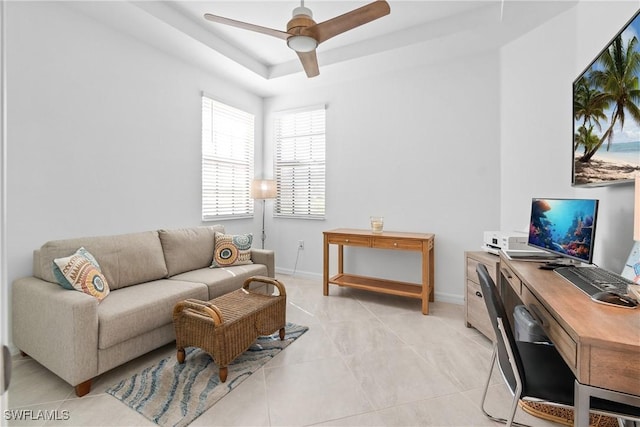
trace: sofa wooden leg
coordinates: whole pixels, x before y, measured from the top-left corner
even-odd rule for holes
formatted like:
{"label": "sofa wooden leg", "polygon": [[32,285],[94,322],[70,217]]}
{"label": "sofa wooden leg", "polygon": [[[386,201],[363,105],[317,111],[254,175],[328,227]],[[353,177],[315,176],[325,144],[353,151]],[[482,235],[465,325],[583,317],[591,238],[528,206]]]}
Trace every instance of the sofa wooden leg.
{"label": "sofa wooden leg", "polygon": [[226,382],[226,381],[228,374],[228,369],[225,365],[225,367],[220,367],[219,370],[219,376],[222,383]]}
{"label": "sofa wooden leg", "polygon": [[185,360],[185,352],[184,348],[178,348],[177,353],[177,359],[178,363],[182,364]]}
{"label": "sofa wooden leg", "polygon": [[20,353],[22,357],[29,357],[29,355],[23,351],[21,349]]}
{"label": "sofa wooden leg", "polygon": [[89,393],[91,388],[91,384],[92,380],[90,379],[86,381],[79,384],[75,386],[75,390],[77,397],[81,397]]}
{"label": "sofa wooden leg", "polygon": [[284,340],[285,336],[285,328],[281,328],[279,331],[279,337],[281,341]]}

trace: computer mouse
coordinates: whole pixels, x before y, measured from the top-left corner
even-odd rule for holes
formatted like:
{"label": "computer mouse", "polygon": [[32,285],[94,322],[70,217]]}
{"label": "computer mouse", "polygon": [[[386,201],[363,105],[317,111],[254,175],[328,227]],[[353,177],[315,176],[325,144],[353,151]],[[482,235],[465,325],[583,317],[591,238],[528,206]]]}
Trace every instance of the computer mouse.
{"label": "computer mouse", "polygon": [[624,295],[622,295],[607,291],[603,291],[595,294],[591,297],[594,301],[605,304],[628,308],[635,308],[638,306],[638,302],[632,298]]}

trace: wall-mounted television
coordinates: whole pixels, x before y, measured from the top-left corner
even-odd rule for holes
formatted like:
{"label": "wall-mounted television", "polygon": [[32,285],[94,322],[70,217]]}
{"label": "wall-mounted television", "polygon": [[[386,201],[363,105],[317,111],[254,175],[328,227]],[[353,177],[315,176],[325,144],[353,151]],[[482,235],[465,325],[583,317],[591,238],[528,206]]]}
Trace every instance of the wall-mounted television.
{"label": "wall-mounted television", "polygon": [[613,38],[573,83],[573,129],[572,184],[576,186],[599,186],[631,182],[640,167],[640,11],[638,11]]}
{"label": "wall-mounted television", "polygon": [[593,199],[570,199],[548,198],[533,198],[531,206],[531,214],[529,227],[528,240],[529,245],[560,256],[587,263],[592,263],[599,200]]}

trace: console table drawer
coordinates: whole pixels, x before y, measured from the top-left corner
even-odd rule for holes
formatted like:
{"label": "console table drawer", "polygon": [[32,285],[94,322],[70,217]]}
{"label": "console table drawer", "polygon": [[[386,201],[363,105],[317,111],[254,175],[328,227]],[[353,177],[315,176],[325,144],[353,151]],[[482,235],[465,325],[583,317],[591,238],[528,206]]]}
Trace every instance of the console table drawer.
{"label": "console table drawer", "polygon": [[526,305],[533,316],[538,320],[546,334],[547,334],[574,373],[577,371],[577,344],[536,297],[529,290],[526,286],[522,286],[522,302]]}
{"label": "console table drawer", "polygon": [[395,249],[408,250],[421,251],[423,246],[422,241],[414,240],[403,240],[391,238],[378,237],[374,237],[372,247],[382,249]]}
{"label": "console table drawer", "polygon": [[343,245],[356,246],[362,246],[369,247],[371,246],[370,242],[370,238],[366,236],[360,236],[354,235],[342,236],[328,235],[328,243],[331,244]]}

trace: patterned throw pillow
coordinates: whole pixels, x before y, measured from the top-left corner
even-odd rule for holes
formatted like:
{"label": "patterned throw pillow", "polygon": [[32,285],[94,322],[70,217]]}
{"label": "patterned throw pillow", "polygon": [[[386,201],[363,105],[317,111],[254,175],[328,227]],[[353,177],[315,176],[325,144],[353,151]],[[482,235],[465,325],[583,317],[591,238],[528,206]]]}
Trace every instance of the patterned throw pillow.
{"label": "patterned throw pillow", "polygon": [[105,278],[101,273],[99,265],[95,259],[85,248],[81,247],[72,255],[68,257],[54,259],[54,274],[59,280],[60,285],[65,288],[77,290],[92,296],[101,301],[110,293],[108,284]]}
{"label": "patterned throw pillow", "polygon": [[[75,290],[72,284],[67,279],[63,274],[58,266],[55,262],[52,262],[54,276],[59,284],[64,288],[70,290]],[[89,253],[83,246],[76,251],[75,255],[80,255],[88,259],[91,264],[101,271],[98,263],[91,253]]]}
{"label": "patterned throw pillow", "polygon": [[235,265],[252,264],[251,257],[252,234],[247,234],[233,235],[216,232],[215,237],[214,256],[211,268],[220,267],[226,267]]}

